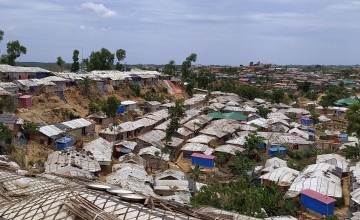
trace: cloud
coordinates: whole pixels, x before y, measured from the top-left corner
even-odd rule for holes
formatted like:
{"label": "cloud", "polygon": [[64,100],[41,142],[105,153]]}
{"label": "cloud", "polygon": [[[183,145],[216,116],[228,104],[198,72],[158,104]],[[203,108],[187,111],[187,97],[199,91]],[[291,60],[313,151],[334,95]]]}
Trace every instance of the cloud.
{"label": "cloud", "polygon": [[90,10],[91,11],[106,18],[107,17],[112,17],[116,16],[116,12],[108,8],[107,8],[102,4],[96,4],[92,2],[85,2],[87,3],[83,3],[81,6],[82,9]]}

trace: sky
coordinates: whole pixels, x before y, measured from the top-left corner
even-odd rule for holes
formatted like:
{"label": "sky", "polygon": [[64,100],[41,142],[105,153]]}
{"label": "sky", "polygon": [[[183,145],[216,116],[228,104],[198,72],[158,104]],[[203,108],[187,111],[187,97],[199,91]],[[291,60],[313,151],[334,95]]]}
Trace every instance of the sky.
{"label": "sky", "polygon": [[190,53],[196,53],[198,57],[196,64],[209,65],[248,65],[250,61],[283,65],[292,64],[350,65],[360,63],[360,0],[100,0],[96,1],[62,0],[0,0],[0,29],[5,31],[4,39],[0,44],[0,53],[6,52],[6,43],[12,40],[17,40],[28,49],[27,54],[20,57],[18,61],[55,62],[59,55],[67,62],[72,62],[72,51],[78,49],[81,57],[87,58],[91,52],[106,48],[114,53],[118,49],[125,49],[128,57],[123,61],[132,64],[164,64],[173,59],[179,65]]}

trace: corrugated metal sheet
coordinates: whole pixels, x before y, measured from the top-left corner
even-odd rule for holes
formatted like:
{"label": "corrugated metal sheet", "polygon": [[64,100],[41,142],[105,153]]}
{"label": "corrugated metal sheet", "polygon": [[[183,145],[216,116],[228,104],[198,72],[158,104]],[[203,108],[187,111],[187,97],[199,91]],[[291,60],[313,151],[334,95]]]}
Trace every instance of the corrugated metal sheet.
{"label": "corrugated metal sheet", "polygon": [[64,131],[60,129],[53,125],[50,125],[46,126],[40,127],[39,131],[45,135],[49,137],[56,136],[64,132]]}

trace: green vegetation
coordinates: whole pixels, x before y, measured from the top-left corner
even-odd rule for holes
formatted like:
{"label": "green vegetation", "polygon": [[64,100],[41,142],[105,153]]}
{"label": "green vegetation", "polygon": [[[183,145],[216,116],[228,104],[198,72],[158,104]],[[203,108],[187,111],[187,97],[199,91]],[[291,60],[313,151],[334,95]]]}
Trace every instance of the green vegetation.
{"label": "green vegetation", "polygon": [[257,136],[253,134],[249,134],[245,139],[246,140],[243,147],[244,147],[245,151],[244,152],[247,157],[251,159],[257,159],[257,161],[260,157],[259,155],[260,145],[263,143],[264,139],[263,137]]}
{"label": "green vegetation", "polygon": [[87,77],[82,77],[82,80],[78,81],[79,84],[82,90],[82,92],[83,96],[90,98],[91,96],[91,88],[93,81],[89,76],[85,76]]}
{"label": "green vegetation", "polygon": [[271,110],[262,106],[258,106],[257,108],[260,116],[264,118],[266,118],[269,113],[271,112]]}
{"label": "green vegetation", "polygon": [[123,61],[126,57],[126,51],[123,49],[118,49],[115,54],[116,54],[116,57],[118,61],[116,64],[115,69],[120,71],[124,71],[124,70],[126,71],[124,66],[119,62]]}
{"label": "green vegetation", "polygon": [[100,51],[92,52],[90,55],[89,59],[86,61],[87,65],[87,71],[98,70],[111,70],[113,66],[114,60],[114,54],[113,54],[108,50],[106,48],[102,48]]}
{"label": "green vegetation", "polygon": [[36,134],[40,131],[38,131],[38,127],[36,123],[28,121],[26,121],[23,126],[23,130],[26,135]]}
{"label": "green vegetation", "polygon": [[190,178],[195,181],[199,181],[202,174],[203,176],[204,172],[205,171],[202,171],[200,166],[197,164],[192,168],[191,169],[190,174]]}
{"label": "green vegetation", "polygon": [[114,117],[118,108],[121,103],[121,101],[115,97],[113,96],[111,96],[107,98],[105,102],[103,102],[101,106],[101,110],[109,117]]}
{"label": "green vegetation", "polygon": [[283,89],[274,89],[272,93],[271,100],[272,103],[276,103],[278,104],[282,102],[283,102],[284,98],[284,96],[285,94]]}
{"label": "green vegetation", "polygon": [[185,81],[186,80],[190,77],[191,71],[190,69],[191,65],[192,62],[196,62],[197,58],[197,54],[193,53],[191,54],[190,54],[182,64],[181,69],[182,77]]}
{"label": "green vegetation", "polygon": [[10,97],[6,97],[5,99],[1,99],[0,97],[0,111],[1,113],[8,112],[12,113],[15,112],[16,107],[15,104],[14,100]]}
{"label": "green vegetation", "polygon": [[139,84],[131,84],[130,87],[130,89],[134,91],[137,97],[138,96],[139,97],[141,95],[140,90],[141,92],[141,88]]}
{"label": "green vegetation", "polygon": [[[297,206],[299,202],[296,200],[283,200],[284,192],[279,192],[277,185],[265,186],[253,185],[252,177],[247,173],[252,170],[254,166],[251,162],[244,154],[237,152],[233,159],[228,163],[228,167],[232,174],[236,175],[235,179],[231,180],[226,184],[222,184],[217,178],[211,179],[206,186],[202,187],[191,200],[191,204],[196,207],[203,205],[207,206],[208,205],[218,208],[233,211],[247,215],[262,218],[266,215],[260,210],[263,208],[269,216],[284,215],[296,215]],[[191,174],[194,179],[198,179],[200,167],[195,167]]]}
{"label": "green vegetation", "polygon": [[168,61],[170,62],[164,66],[164,70],[163,71],[165,75],[171,76],[175,76],[176,66],[175,66],[176,64],[174,60],[170,60],[172,61]]}
{"label": "green vegetation", "polygon": [[[15,66],[15,60],[23,54],[26,54],[27,50],[27,48],[20,44],[21,43],[17,40],[13,41],[11,41],[7,43],[7,54],[3,54],[0,58],[0,63],[6,64],[10,65]],[[0,30],[0,42],[1,42],[3,38],[4,32]]]}
{"label": "green vegetation", "polygon": [[175,106],[171,106],[169,109],[169,115],[170,121],[166,129],[165,143],[166,142],[170,142],[173,134],[175,132],[180,128],[180,119],[186,116],[184,105],[182,100],[178,100],[175,102]]}
{"label": "green vegetation", "polygon": [[323,92],[327,93],[325,94],[327,95],[323,96],[319,104],[323,107],[327,107],[333,105],[337,100],[346,98],[349,96],[349,92],[346,90],[338,86],[331,86],[327,88],[322,88]]}
{"label": "green vegetation", "polygon": [[71,65],[70,70],[72,72],[77,72],[80,68],[79,59],[78,55],[79,57],[79,50],[74,50],[73,53],[73,58],[72,56],[73,62]]}
{"label": "green vegetation", "polygon": [[65,63],[65,62],[60,56],[58,57],[57,58],[57,62],[55,63],[59,66],[59,70],[62,72],[63,71],[63,67]]}

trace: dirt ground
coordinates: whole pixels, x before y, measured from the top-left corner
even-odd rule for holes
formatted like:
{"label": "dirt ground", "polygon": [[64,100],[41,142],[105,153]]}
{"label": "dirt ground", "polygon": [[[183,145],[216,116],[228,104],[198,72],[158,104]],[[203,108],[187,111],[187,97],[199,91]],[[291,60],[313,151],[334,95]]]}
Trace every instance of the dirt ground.
{"label": "dirt ground", "polygon": [[[33,104],[31,108],[27,109],[19,109],[18,116],[23,119],[29,121],[42,124],[51,124],[58,123],[64,121],[69,120],[70,113],[76,116],[84,117],[88,115],[88,108],[90,101],[88,98],[83,96],[79,87],[70,87],[63,93],[68,103],[64,103],[59,97],[53,94],[47,94],[33,95],[32,100]],[[115,91],[110,94],[105,95],[101,96],[95,91],[92,92],[92,98],[96,97],[100,98],[105,99],[110,96],[114,96],[123,101],[126,100],[133,100],[143,104],[144,100],[141,98],[136,96],[134,92],[129,88],[124,88],[119,91]],[[160,83],[160,85],[156,85],[142,89],[141,93],[144,93],[152,88],[155,90],[156,94],[160,94],[170,100],[179,99],[183,99],[187,97],[183,94],[176,94],[176,96],[172,96],[168,94],[163,93],[163,87]]]}

